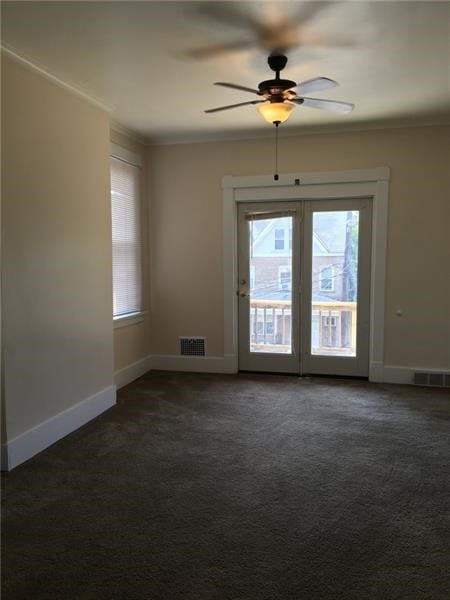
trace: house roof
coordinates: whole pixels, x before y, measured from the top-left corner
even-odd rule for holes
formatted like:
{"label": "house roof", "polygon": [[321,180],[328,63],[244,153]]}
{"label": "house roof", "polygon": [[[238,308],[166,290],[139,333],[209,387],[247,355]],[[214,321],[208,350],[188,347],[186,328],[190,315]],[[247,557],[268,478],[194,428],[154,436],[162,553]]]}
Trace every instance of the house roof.
{"label": "house roof", "polygon": [[325,211],[323,212],[315,212],[313,219],[313,235],[316,236],[329,254],[343,254],[345,246],[347,211],[335,211],[331,212]]}
{"label": "house roof", "polygon": [[[314,253],[320,255],[340,255],[344,253],[346,230],[347,211],[341,211],[325,212],[319,211],[314,213],[314,222],[313,235],[315,243]],[[253,239],[254,237],[253,246],[255,253],[263,246],[268,237],[272,235],[274,229],[287,225],[287,221],[270,219],[266,220],[256,220],[251,222],[254,230]]]}

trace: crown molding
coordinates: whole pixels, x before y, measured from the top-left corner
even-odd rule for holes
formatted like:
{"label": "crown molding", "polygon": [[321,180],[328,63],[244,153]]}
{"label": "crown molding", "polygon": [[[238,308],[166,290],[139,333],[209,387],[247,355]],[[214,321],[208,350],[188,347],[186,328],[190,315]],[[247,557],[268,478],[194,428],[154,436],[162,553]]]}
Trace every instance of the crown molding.
{"label": "crown molding", "polygon": [[111,118],[110,123],[110,129],[118,133],[126,136],[132,140],[136,142],[145,146],[151,145],[151,140],[147,137],[146,137],[131,129],[125,126],[121,123]]}
{"label": "crown molding", "polygon": [[0,46],[1,53],[31,70],[37,73],[58,86],[81,98],[100,109],[110,114],[114,108],[105,102],[67,82],[37,64],[17,51],[17,50],[3,42]]}
{"label": "crown molding", "polygon": [[[370,123],[364,122],[343,125],[339,124],[333,125],[286,128],[279,132],[280,139],[285,138],[316,135],[333,135],[353,133],[362,133],[374,131],[388,131],[396,129],[408,129],[434,127],[441,126],[445,127],[450,126],[450,116],[445,116],[420,120],[403,120],[383,121]],[[198,133],[190,132],[181,137],[174,134],[154,136],[147,143],[152,146],[161,146],[191,144],[198,144],[273,139],[273,130],[245,130],[241,131],[221,131]]]}

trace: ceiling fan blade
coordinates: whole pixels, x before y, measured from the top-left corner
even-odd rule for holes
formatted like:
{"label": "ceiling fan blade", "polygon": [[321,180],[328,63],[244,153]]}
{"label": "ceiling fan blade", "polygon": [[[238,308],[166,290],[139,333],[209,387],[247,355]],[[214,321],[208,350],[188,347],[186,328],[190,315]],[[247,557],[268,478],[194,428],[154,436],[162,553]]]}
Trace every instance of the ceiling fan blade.
{"label": "ceiling fan blade", "polygon": [[290,49],[301,46],[308,45],[309,32],[309,28],[304,26],[310,21],[317,17],[315,16],[334,2],[326,1],[314,0],[316,1],[300,2],[300,9],[293,13],[285,8],[278,12],[278,19],[273,11],[272,18],[267,18],[261,24],[258,34],[258,39],[260,46],[272,53],[287,53]]}
{"label": "ceiling fan blade", "polygon": [[332,100],[313,98],[303,97],[303,98],[290,99],[291,102],[313,108],[321,109],[339,113],[348,113],[352,111],[354,107],[354,104],[346,102],[343,102]]}
{"label": "ceiling fan blade", "polygon": [[318,77],[300,83],[296,86],[291,89],[298,95],[302,95],[306,93],[310,93],[336,87],[339,85],[336,81],[325,77]]}
{"label": "ceiling fan blade", "polygon": [[237,41],[212,46],[208,46],[189,49],[185,53],[186,56],[196,59],[208,59],[224,53],[235,51],[247,48],[253,45],[252,41],[246,40],[235,40]]}
{"label": "ceiling fan blade", "polygon": [[254,89],[243,86],[236,84],[224,82],[215,82],[214,85],[218,85],[226,87],[243,91],[244,91],[250,92],[258,95],[259,91]]}
{"label": "ceiling fan blade", "polygon": [[261,24],[258,19],[240,5],[230,2],[201,2],[197,10],[197,14],[207,18],[212,19],[221,24],[226,23],[240,29],[249,29],[253,31],[258,31]]}
{"label": "ceiling fan blade", "polygon": [[327,37],[314,35],[306,31],[302,37],[302,41],[303,45],[310,46],[315,46],[325,48],[351,48],[356,45],[355,38],[351,38],[347,36],[332,34],[334,35],[327,35]]}
{"label": "ceiling fan blade", "polygon": [[334,2],[330,1],[319,1],[315,1],[305,2],[301,4],[301,7],[297,14],[291,15],[289,23],[296,25],[305,25],[308,21],[312,20],[315,16],[326,8],[334,4]]}
{"label": "ceiling fan blade", "polygon": [[212,109],[208,109],[203,112],[207,113],[212,113],[230,109],[234,108],[248,105],[252,105],[265,102],[265,100],[255,100],[251,101],[245,102],[214,108]]}

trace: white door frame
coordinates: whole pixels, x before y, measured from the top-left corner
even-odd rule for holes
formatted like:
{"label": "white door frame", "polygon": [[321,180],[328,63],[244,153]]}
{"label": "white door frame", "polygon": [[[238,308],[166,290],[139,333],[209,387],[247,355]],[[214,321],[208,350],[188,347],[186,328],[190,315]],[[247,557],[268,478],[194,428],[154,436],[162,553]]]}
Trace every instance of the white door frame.
{"label": "white door frame", "polygon": [[238,226],[237,213],[237,203],[242,202],[301,200],[372,198],[372,240],[371,265],[370,322],[369,359],[369,381],[382,381],[384,361],[384,332],[385,286],[388,198],[390,173],[389,167],[380,167],[372,169],[330,172],[299,173],[282,175],[275,182],[272,175],[256,176],[225,176],[222,183],[223,191],[224,311],[224,358],[231,360],[233,373],[238,371],[238,324],[237,279],[238,265],[237,230]]}

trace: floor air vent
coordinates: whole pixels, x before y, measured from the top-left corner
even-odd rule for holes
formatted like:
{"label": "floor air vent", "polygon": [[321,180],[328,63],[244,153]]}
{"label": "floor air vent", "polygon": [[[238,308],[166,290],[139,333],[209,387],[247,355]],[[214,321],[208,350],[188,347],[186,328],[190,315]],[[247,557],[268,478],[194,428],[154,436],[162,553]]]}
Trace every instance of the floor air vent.
{"label": "floor air vent", "polygon": [[428,372],[413,372],[413,383],[416,385],[438,387],[450,387],[450,373]]}
{"label": "floor air vent", "polygon": [[206,356],[206,341],[204,337],[180,337],[180,355],[197,356]]}

